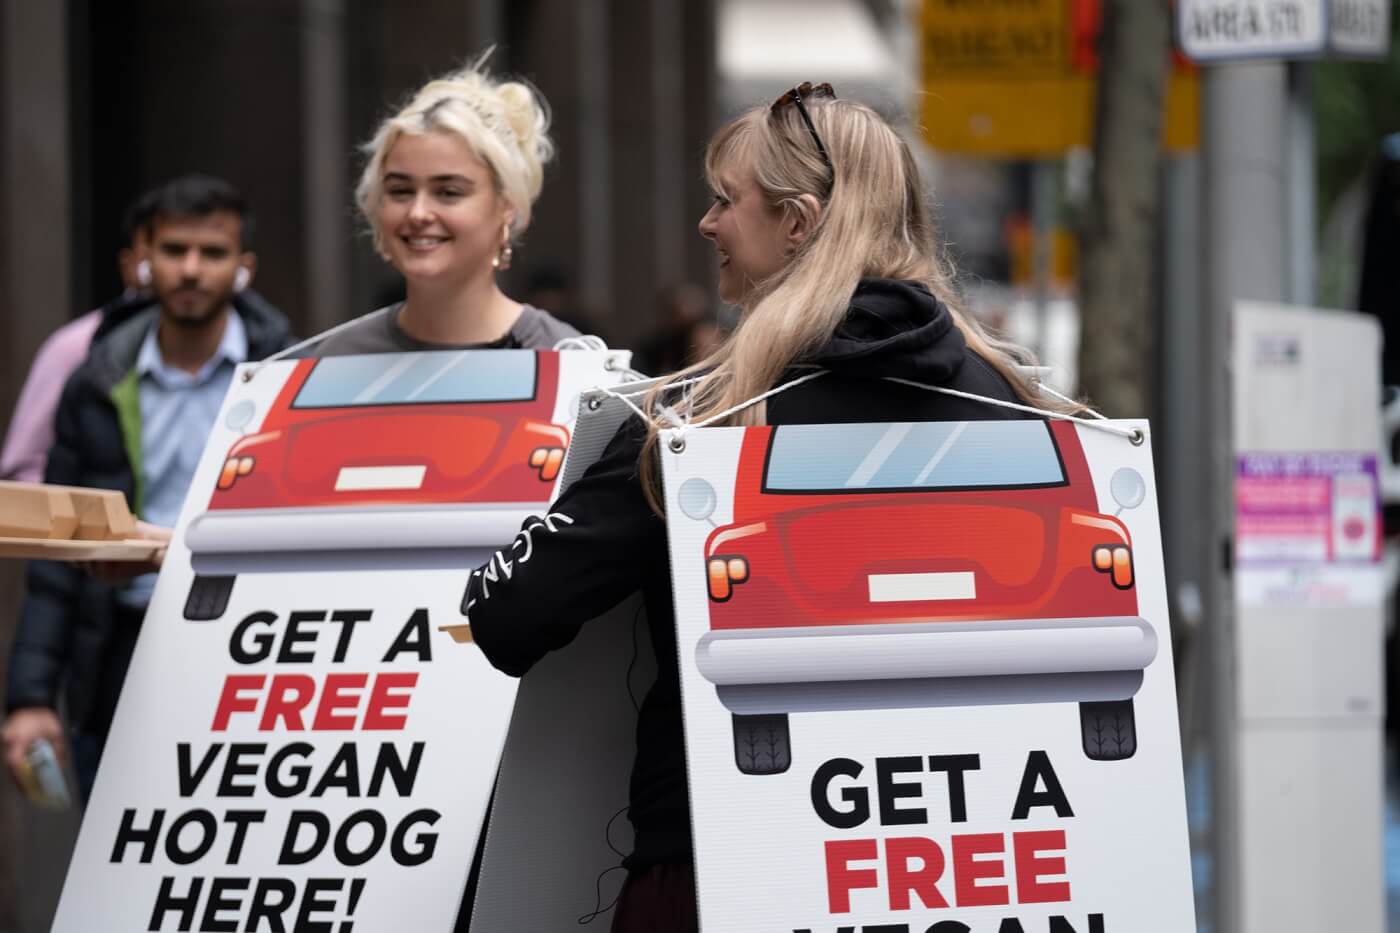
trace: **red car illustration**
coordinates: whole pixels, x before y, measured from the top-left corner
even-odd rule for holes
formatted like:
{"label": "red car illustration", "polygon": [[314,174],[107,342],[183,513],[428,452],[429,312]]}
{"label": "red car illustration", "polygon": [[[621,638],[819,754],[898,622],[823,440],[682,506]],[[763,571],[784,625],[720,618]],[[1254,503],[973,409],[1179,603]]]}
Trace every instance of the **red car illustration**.
{"label": "red car illustration", "polygon": [[553,420],[559,380],[559,354],[524,350],[429,352],[300,360],[255,431],[256,404],[246,399],[231,407],[226,417],[230,428],[248,432],[229,449],[207,511],[192,520],[185,535],[196,575],[183,612],[187,620],[215,620],[224,613],[238,573],[281,570],[468,566],[467,550],[496,547],[513,536],[524,519],[549,503],[570,434]]}
{"label": "red car illustration", "polygon": [[[1124,524],[1101,512],[1083,449],[1071,423],[1025,420],[749,428],[737,468],[732,522],[710,532],[704,552],[711,627],[697,645],[697,665],[733,716],[736,763],[745,774],[779,773],[791,764],[788,714],[807,711],[1078,701],[1085,753],[1096,761],[1128,758],[1137,750],[1132,700],[1157,649],[1155,632],[1138,614],[1132,545]],[[708,521],[718,499],[706,480],[696,477],[681,484],[679,507],[692,519]],[[1122,509],[1140,505],[1146,490],[1140,473],[1123,467],[1109,484]]]}

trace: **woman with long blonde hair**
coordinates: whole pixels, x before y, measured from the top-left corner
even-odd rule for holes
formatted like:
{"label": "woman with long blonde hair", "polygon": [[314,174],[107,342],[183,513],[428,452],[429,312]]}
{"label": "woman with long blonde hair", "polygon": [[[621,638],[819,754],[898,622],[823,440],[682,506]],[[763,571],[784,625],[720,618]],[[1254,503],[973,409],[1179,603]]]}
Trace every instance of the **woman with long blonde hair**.
{"label": "woman with long blonde hair", "polygon": [[[1018,369],[1030,354],[990,337],[962,311],[931,222],[914,160],[900,136],[873,109],[836,97],[829,85],[802,84],[769,105],[749,110],[721,129],[709,144],[704,167],[716,197],[699,228],[719,253],[719,295],[743,311],[735,334],[710,357],[670,378],[651,393],[646,411],[660,412],[663,405],[694,422],[717,417],[722,424],[969,420],[1032,416],[1027,412],[889,381],[892,377],[1019,405],[1052,408]],[[581,626],[639,589],[643,591],[659,676],[641,706],[629,811],[636,838],[613,926],[615,932],[697,929],[684,744],[668,550],[657,477],[656,437],[670,422],[660,414],[624,424],[604,454],[553,506],[550,521],[531,521],[521,533],[531,557],[513,564],[512,573],[473,573],[464,604],[476,642],[495,666],[521,676],[545,654],[570,642]],[[745,408],[744,403],[819,368],[827,373]]]}

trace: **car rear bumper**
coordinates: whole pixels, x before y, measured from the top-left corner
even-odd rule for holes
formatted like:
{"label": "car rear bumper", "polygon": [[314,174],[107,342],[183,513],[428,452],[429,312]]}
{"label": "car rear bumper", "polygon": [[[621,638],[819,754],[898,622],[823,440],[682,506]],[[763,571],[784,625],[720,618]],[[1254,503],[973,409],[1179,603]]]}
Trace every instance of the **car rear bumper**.
{"label": "car rear bumper", "polygon": [[1101,618],[927,623],[872,624],[709,632],[697,644],[697,663],[701,674],[718,687],[933,680],[1135,672],[1142,672],[1157,655],[1157,637],[1151,626],[1139,617],[1105,617]]}
{"label": "car rear bumper", "polygon": [[334,507],[303,509],[261,509],[203,513],[192,520],[184,535],[197,573],[235,572],[251,558],[270,558],[284,563],[290,555],[324,555],[387,552],[439,553],[502,547],[514,539],[526,517],[548,511],[547,503],[466,504],[405,507]]}

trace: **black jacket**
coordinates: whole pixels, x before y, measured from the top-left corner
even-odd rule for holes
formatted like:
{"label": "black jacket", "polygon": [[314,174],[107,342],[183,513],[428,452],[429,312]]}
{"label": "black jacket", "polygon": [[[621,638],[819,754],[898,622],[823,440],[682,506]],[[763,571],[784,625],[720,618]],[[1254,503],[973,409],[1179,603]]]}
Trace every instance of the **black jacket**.
{"label": "black jacket", "polygon": [[[573,520],[531,528],[531,560],[515,563],[510,577],[502,575],[483,592],[481,571],[473,575],[468,587],[469,619],[475,640],[492,664],[511,675],[522,675],[547,652],[569,644],[581,626],[640,588],[644,597],[659,676],[641,705],[637,734],[638,749],[631,780],[629,815],[636,831],[634,851],[624,864],[634,870],[660,862],[689,862],[692,857],[672,591],[665,523],[647,507],[637,469],[645,431],[637,418],[621,428],[601,458],[549,510]],[[999,419],[1026,417],[1017,411],[892,383],[880,377],[893,376],[1008,401],[1019,402],[1009,384],[982,358],[970,351],[946,308],[918,284],[868,278],[858,286],[847,317],[829,344],[807,361],[832,373],[768,399],[768,420],[772,424]]]}
{"label": "black jacket", "polygon": [[[11,649],[7,682],[6,711],[29,706],[54,707],[61,684],[65,680],[68,720],[76,731],[102,736],[108,729],[139,625],[120,610],[113,588],[98,582],[68,563],[35,560],[29,566],[24,600]],[[140,515],[141,495],[127,443],[139,443],[139,422],[124,432],[119,408],[136,406],[134,367],[142,341],[159,314],[156,306],[132,304],[105,318],[86,360],[66,382],[55,416],[55,439],[44,476],[47,483],[122,490],[135,514]],[[249,299],[245,292],[233,302],[247,330],[250,359],[259,359],[291,344],[288,319],[262,299]]]}

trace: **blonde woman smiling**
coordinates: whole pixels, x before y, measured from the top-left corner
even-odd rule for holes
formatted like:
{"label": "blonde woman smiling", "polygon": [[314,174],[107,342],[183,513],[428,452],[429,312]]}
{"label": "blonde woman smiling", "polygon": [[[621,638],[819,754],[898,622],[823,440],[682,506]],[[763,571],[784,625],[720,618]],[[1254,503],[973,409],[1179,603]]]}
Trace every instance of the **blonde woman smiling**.
{"label": "blonde woman smiling", "polygon": [[513,300],[498,288],[497,274],[510,266],[517,241],[527,228],[542,185],[544,165],[553,154],[547,105],[535,90],[524,83],[493,78],[480,62],[426,83],[399,112],[384,121],[364,148],[368,158],[356,190],[356,202],[371,230],[377,252],[405,277],[406,301],[383,308],[324,338],[314,352],[319,356],[461,348],[548,348],[578,332],[539,309]]}

